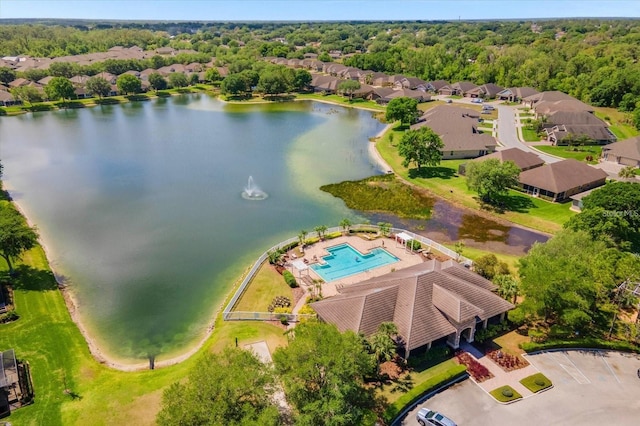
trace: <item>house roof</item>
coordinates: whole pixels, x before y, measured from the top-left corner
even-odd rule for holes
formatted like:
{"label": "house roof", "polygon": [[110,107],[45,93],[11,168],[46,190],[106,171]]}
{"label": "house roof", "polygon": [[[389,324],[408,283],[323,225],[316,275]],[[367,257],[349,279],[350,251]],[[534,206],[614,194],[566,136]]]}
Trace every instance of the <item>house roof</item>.
{"label": "house roof", "polygon": [[465,93],[479,86],[475,84],[467,81],[461,81],[451,84],[450,86],[455,89],[458,89],[464,93]]}
{"label": "house roof", "polygon": [[547,117],[546,122],[552,124],[579,125],[595,125],[606,126],[605,122],[594,115],[585,110],[557,110],[550,113]]}
{"label": "house roof", "polygon": [[558,140],[562,140],[571,135],[576,136],[585,136],[592,140],[599,141],[615,141],[616,137],[608,128],[607,126],[601,125],[561,125],[547,130],[548,134],[554,136]]}
{"label": "house roof", "polygon": [[411,267],[339,289],[340,294],[312,304],[313,308],[323,320],[335,324],[341,331],[350,330],[371,336],[383,322],[395,322],[408,350],[415,349],[428,343],[456,332],[456,326],[477,317],[485,319],[509,310],[514,306],[493,293],[495,286],[490,282],[453,261],[442,262],[431,260]]}
{"label": "house roof", "polygon": [[469,90],[468,93],[474,93],[479,94],[481,93],[489,97],[494,97],[503,90],[503,88],[492,83],[486,83],[488,84],[481,85]]}
{"label": "house roof", "polygon": [[533,107],[537,114],[550,115],[560,111],[571,112],[577,112],[584,111],[590,113],[594,111],[594,108],[576,99],[563,99],[565,100],[545,101],[540,101]]}
{"label": "house roof", "polygon": [[558,162],[547,164],[543,166],[521,172],[519,179],[520,183],[550,191],[557,194],[575,188],[588,185],[594,182],[605,179],[608,175],[603,170],[592,167],[587,164],[574,159],[566,159]]}
{"label": "house roof", "polygon": [[470,161],[483,161],[489,159],[497,159],[503,162],[508,161],[512,161],[522,170],[526,170],[532,168],[541,166],[545,164],[543,160],[540,157],[533,153],[524,151],[518,148],[508,148],[508,149],[497,151],[491,154],[476,158]]}
{"label": "house roof", "polygon": [[603,151],[613,156],[627,158],[635,160],[640,161],[640,136],[639,136],[607,145],[603,147]]}
{"label": "house roof", "polygon": [[436,80],[428,83],[429,86],[433,88],[434,91],[437,91],[443,87],[448,86],[449,84],[447,81],[443,80]]}
{"label": "house roof", "polygon": [[569,95],[563,92],[557,91],[545,91],[543,92],[539,92],[522,98],[526,101],[531,102],[537,102],[548,101],[553,102],[561,100],[577,100]]}
{"label": "house roof", "polygon": [[443,151],[464,151],[483,150],[497,145],[495,138],[488,134],[479,132],[477,128],[478,120],[478,112],[470,109],[447,105],[439,105],[425,112],[418,123],[411,126],[412,130],[425,126],[432,128],[441,138],[444,145]]}

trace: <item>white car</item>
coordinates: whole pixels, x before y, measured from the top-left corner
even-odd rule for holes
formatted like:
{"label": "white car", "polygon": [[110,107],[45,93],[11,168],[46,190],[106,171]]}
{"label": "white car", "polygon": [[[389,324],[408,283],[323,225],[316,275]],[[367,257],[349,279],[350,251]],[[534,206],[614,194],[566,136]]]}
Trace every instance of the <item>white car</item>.
{"label": "white car", "polygon": [[483,99],[479,98],[475,98],[471,100],[471,104],[472,103],[478,104],[483,103]]}
{"label": "white car", "polygon": [[440,413],[436,411],[431,410],[427,408],[421,408],[418,412],[416,416],[418,423],[422,426],[432,425],[439,426],[457,426],[453,421]]}

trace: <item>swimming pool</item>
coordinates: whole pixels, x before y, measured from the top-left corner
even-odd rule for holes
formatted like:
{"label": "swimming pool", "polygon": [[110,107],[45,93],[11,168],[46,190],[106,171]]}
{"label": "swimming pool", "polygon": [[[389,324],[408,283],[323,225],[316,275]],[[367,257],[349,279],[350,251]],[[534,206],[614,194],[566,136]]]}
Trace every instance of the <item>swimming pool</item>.
{"label": "swimming pool", "polygon": [[378,248],[371,250],[368,254],[364,255],[350,245],[346,243],[326,249],[331,254],[321,258],[325,263],[317,263],[309,266],[325,281],[329,282],[393,263],[397,262],[399,259],[384,249]]}

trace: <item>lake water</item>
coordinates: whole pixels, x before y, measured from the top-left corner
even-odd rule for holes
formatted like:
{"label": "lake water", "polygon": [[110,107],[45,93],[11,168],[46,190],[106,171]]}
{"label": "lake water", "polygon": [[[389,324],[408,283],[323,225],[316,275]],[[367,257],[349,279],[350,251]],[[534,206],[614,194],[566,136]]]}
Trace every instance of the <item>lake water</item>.
{"label": "lake water", "polygon": [[[361,178],[380,172],[368,156],[368,138],[377,134],[384,126],[372,117],[373,113],[308,102],[262,105],[227,105],[202,94],[143,102],[0,118],[0,158],[5,167],[5,185],[40,230],[56,271],[66,277],[78,301],[81,316],[105,353],[120,360],[134,360],[179,351],[202,336],[233,282],[258,255],[277,242],[321,224],[334,227],[343,217],[358,218],[337,199],[317,189],[323,184]],[[270,196],[264,201],[248,201],[240,196],[251,174],[256,184]]]}
{"label": "lake water", "polygon": [[[523,254],[533,242],[547,239],[538,233],[501,225],[437,200],[430,221],[408,221],[385,215],[360,216],[345,207],[342,201],[318,189],[321,185],[364,178],[381,172],[369,156],[369,139],[384,128],[369,112],[310,102],[257,105],[228,105],[204,95],[187,95],[165,99],[85,109],[30,114],[14,117],[0,117],[0,159],[4,166],[5,186],[39,229],[54,268],[71,288],[77,300],[82,319],[104,352],[122,362],[137,361],[153,356],[160,360],[185,350],[205,333],[213,314],[238,277],[258,255],[276,243],[319,225],[335,226],[346,216],[355,222],[369,217],[373,223],[388,221],[439,240],[466,239],[486,248]],[[250,177],[269,197],[261,201],[245,200],[241,195]]]}

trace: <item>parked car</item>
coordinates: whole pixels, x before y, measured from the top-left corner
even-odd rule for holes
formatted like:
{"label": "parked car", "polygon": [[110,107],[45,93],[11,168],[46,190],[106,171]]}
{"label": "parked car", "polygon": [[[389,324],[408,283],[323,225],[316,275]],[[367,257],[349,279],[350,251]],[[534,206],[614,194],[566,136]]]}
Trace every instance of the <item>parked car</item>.
{"label": "parked car", "polygon": [[479,104],[483,103],[483,99],[479,98],[473,98],[471,101],[471,103]]}
{"label": "parked car", "polygon": [[450,104],[451,102],[452,104],[452,100],[450,99],[446,99],[446,103]]}
{"label": "parked car", "polygon": [[450,419],[440,413],[436,411],[431,410],[427,408],[421,408],[418,412],[416,416],[418,423],[422,426],[430,425],[441,426],[456,426],[456,424]]}
{"label": "parked car", "polygon": [[495,109],[492,105],[486,105],[486,104],[482,106],[483,110],[492,111]]}

